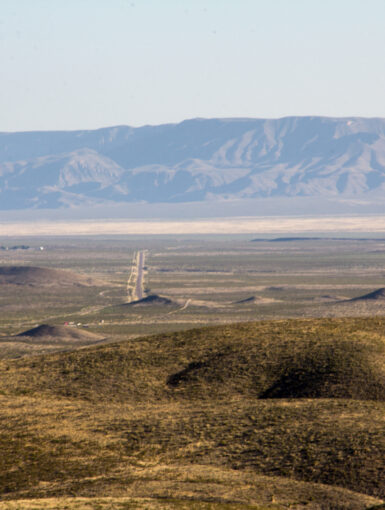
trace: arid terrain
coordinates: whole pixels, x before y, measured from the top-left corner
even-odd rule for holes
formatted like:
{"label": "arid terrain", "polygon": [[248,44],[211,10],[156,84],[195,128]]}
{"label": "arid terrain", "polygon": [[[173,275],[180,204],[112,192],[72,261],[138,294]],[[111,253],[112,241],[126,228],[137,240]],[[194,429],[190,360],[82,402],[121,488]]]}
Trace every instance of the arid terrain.
{"label": "arid terrain", "polygon": [[[369,235],[319,237],[316,233],[310,239],[267,236],[136,236],[96,238],[1,238],[0,267],[0,451],[0,509],[214,509],[354,509],[385,508],[385,438],[383,430],[385,415],[385,237]],[[5,248],[23,244],[23,250]]]}
{"label": "arid terrain", "polygon": [[[371,234],[332,236],[325,238],[300,239],[262,235],[216,236],[111,236],[104,238],[2,238],[3,246],[23,244],[30,249],[0,251],[0,314],[1,353],[12,348],[12,338],[41,324],[76,327],[112,341],[136,337],[145,334],[182,330],[200,325],[223,324],[253,320],[293,317],[330,317],[383,315],[385,299],[382,290],[385,286],[385,238]],[[137,265],[139,254],[144,256],[138,278]],[[21,337],[17,337],[17,348],[20,353]]]}

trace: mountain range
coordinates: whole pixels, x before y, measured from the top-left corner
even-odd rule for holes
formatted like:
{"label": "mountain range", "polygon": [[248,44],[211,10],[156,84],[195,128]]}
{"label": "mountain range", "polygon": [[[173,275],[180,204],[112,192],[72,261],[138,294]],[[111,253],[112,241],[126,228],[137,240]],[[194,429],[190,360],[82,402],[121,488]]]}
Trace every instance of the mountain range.
{"label": "mountain range", "polygon": [[301,197],[381,200],[385,194],[385,119],[372,118],[288,117],[280,119],[194,119],[175,124],[138,127],[119,126],[94,130],[0,133],[0,210],[48,209],[134,203],[165,204],[218,201],[223,202],[251,199]]}

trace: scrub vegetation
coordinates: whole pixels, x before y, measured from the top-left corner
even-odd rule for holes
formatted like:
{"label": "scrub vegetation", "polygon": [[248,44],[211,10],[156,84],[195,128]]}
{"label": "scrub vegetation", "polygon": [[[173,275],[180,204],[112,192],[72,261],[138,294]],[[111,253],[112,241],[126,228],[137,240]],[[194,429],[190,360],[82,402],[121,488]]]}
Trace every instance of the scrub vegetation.
{"label": "scrub vegetation", "polygon": [[275,504],[270,508],[288,508],[294,504],[304,504],[306,508],[366,508],[385,499],[385,443],[383,429],[385,414],[385,319],[373,318],[269,321],[208,328],[151,337],[45,356],[3,361],[0,367],[1,417],[2,421],[0,471],[1,492],[4,501],[26,498],[104,497],[129,498],[137,498],[137,508],[145,508],[149,497],[154,508],[160,507],[165,498],[176,499],[174,507],[187,508],[197,500],[203,504],[258,505]]}
{"label": "scrub vegetation", "polygon": [[[331,241],[256,242],[241,238],[235,250],[233,238],[217,239],[203,251],[203,239],[148,239],[54,241],[44,250],[4,251],[4,266],[26,266],[65,270],[74,283],[58,285],[54,282],[0,285],[2,301],[0,352],[0,510],[85,509],[304,509],[315,510],[383,508],[385,497],[385,318],[381,316],[382,292],[372,293],[381,287],[381,275],[385,273],[383,241],[340,241],[338,247]],[[148,298],[136,305],[125,302],[128,275],[135,250],[148,250],[144,279]],[[361,248],[360,257],[347,253],[355,245]]]}

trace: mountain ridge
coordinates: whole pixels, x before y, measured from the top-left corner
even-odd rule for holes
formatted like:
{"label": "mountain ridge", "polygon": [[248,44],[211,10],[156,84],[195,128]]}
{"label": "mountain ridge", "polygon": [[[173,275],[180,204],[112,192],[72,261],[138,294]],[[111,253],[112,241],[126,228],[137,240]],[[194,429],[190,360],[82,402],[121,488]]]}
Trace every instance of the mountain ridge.
{"label": "mountain ridge", "polygon": [[119,126],[94,130],[0,133],[0,210],[60,208],[106,204],[143,203],[179,203],[288,197],[359,198],[375,195],[381,197],[385,190],[385,119],[379,118],[285,117],[280,119],[190,119],[180,123],[137,127]]}

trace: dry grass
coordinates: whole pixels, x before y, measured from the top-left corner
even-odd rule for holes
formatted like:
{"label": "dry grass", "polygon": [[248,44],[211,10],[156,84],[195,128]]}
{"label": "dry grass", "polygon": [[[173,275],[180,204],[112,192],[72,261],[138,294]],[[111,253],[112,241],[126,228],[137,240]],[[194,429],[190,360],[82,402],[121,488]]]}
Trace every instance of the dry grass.
{"label": "dry grass", "polygon": [[186,510],[236,510],[240,509],[249,510],[271,510],[288,508],[287,506],[277,505],[263,505],[231,504],[199,501],[193,500],[179,500],[175,498],[152,499],[148,498],[51,498],[40,500],[22,500],[0,504],[0,510],[165,510],[169,509]]}
{"label": "dry grass", "polygon": [[[250,477],[242,483],[237,484],[234,480],[236,473],[231,473],[230,488],[226,490],[221,490],[221,486],[226,480],[216,480],[214,475],[210,473],[211,483],[203,483],[190,474],[186,475],[187,481],[183,483],[171,482],[167,479],[160,481],[156,484],[148,482],[144,491],[152,494],[146,497],[106,497],[84,498],[72,497],[36,499],[27,499],[12,501],[0,502],[0,510],[165,510],[169,509],[182,510],[283,510],[287,509],[328,510],[358,510],[366,508],[383,508],[379,500],[349,491],[318,485],[301,483],[274,478],[260,477]],[[235,502],[229,502],[228,498],[234,498]]]}
{"label": "dry grass", "polygon": [[385,400],[385,318],[368,319],[290,320],[248,323],[192,330],[165,335],[157,335],[129,342],[116,343],[73,352],[47,356],[38,360],[33,358],[0,363],[4,369],[0,384],[0,389],[7,394],[22,394],[80,398],[98,402],[102,400],[128,403],[170,401],[177,399],[226,400],[231,397],[262,398],[272,397],[349,398]]}
{"label": "dry grass", "polygon": [[[92,508],[124,507],[129,508],[216,508],[268,505],[272,508],[358,509],[381,503],[377,498],[385,498],[384,375],[384,343],[385,319],[275,321],[219,327],[156,336],[72,352],[0,362],[0,485],[3,502],[27,498],[109,497],[130,499],[104,502],[71,500],[69,505],[88,504]],[[52,505],[66,505],[65,501],[53,500]]]}

